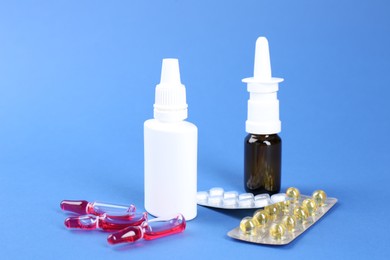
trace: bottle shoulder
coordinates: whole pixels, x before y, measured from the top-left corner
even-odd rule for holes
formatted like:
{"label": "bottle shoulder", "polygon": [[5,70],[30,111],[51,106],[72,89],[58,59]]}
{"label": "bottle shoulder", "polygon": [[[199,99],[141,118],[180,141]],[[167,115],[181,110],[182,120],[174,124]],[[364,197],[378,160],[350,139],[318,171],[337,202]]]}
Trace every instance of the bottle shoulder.
{"label": "bottle shoulder", "polygon": [[245,143],[252,144],[264,144],[266,145],[281,144],[282,140],[279,135],[276,134],[264,135],[248,134],[245,138]]}
{"label": "bottle shoulder", "polygon": [[144,128],[147,128],[152,130],[169,131],[176,131],[174,132],[180,131],[193,132],[197,132],[198,130],[196,125],[192,123],[187,121],[169,122],[164,122],[154,119],[149,119],[144,122]]}

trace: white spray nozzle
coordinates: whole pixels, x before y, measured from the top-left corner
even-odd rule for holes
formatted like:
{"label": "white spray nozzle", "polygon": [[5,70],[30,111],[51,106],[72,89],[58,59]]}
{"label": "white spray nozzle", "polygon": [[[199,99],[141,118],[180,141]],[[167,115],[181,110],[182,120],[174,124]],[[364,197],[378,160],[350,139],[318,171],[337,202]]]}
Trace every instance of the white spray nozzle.
{"label": "white spray nozzle", "polygon": [[254,73],[254,78],[265,81],[270,79],[272,77],[271,70],[271,69],[268,40],[264,37],[259,37],[256,42],[255,54]]}
{"label": "white spray nozzle", "polygon": [[246,122],[246,132],[253,134],[275,134],[281,132],[281,123],[279,119],[279,102],[277,98],[278,84],[284,80],[280,78],[273,78],[272,76],[268,40],[264,37],[259,37],[256,42],[254,72],[254,76],[250,78],[246,78],[241,81],[247,83],[247,89],[250,94],[250,98],[248,101],[248,118]]}
{"label": "white spray nozzle", "polygon": [[179,63],[178,59],[173,59],[163,59],[162,66],[160,83],[156,87],[155,95],[154,114],[154,118],[159,120],[168,122],[179,121],[183,120],[187,118],[187,113],[186,93],[185,86],[181,84],[180,76]]}
{"label": "white spray nozzle", "polygon": [[273,84],[278,83],[284,80],[280,78],[272,78],[271,67],[270,56],[268,40],[264,37],[259,37],[256,42],[255,54],[254,71],[254,76],[250,78],[243,79],[243,82],[248,83],[254,83]]}
{"label": "white spray nozzle", "polygon": [[181,85],[180,76],[179,64],[178,59],[174,59],[170,58],[171,59],[163,59],[161,74],[160,84],[167,84],[168,86]]}

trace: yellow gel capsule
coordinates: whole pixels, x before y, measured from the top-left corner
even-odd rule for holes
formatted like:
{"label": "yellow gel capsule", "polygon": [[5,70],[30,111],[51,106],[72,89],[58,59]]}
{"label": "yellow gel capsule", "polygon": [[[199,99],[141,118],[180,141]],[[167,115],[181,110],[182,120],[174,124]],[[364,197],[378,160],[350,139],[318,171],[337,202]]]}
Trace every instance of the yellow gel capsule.
{"label": "yellow gel capsule", "polygon": [[242,219],[240,223],[240,229],[243,233],[248,234],[253,234],[257,233],[255,231],[256,227],[254,221],[253,222],[252,217],[246,217]]}
{"label": "yellow gel capsule", "polygon": [[305,199],[302,203],[302,207],[306,208],[308,212],[308,214],[312,216],[315,215],[317,209],[317,205],[313,199]]}
{"label": "yellow gel capsule", "polygon": [[296,217],[293,215],[289,216],[285,216],[282,220],[282,224],[284,224],[287,230],[291,232],[293,232],[295,230],[297,223]]}
{"label": "yellow gel capsule", "polygon": [[313,192],[312,197],[315,202],[319,208],[320,207],[323,206],[325,202],[327,197],[326,193],[322,190],[317,190]]}
{"label": "yellow gel capsule", "polygon": [[286,190],[286,195],[288,198],[294,200],[292,201],[297,201],[300,197],[300,192],[297,188],[293,187],[291,187]]}
{"label": "yellow gel capsule", "polygon": [[298,206],[294,208],[294,215],[298,221],[302,223],[302,222],[306,221],[306,220],[309,215],[309,214],[306,208],[305,208],[301,206]]}
{"label": "yellow gel capsule", "polygon": [[272,238],[277,239],[282,239],[284,235],[286,232],[286,227],[282,224],[273,223],[271,227],[270,228],[269,233]]}
{"label": "yellow gel capsule", "polygon": [[254,224],[257,226],[262,227],[266,225],[269,219],[269,215],[267,211],[263,210],[257,210],[254,214],[252,219],[253,219]]}
{"label": "yellow gel capsule", "polygon": [[291,200],[287,200],[285,201],[277,203],[279,204],[279,207],[281,211],[283,214],[284,215],[288,215],[290,211]]}
{"label": "yellow gel capsule", "polygon": [[264,210],[268,212],[269,216],[270,221],[271,220],[274,220],[279,216],[281,211],[280,206],[277,202],[276,204],[273,204],[265,207]]}

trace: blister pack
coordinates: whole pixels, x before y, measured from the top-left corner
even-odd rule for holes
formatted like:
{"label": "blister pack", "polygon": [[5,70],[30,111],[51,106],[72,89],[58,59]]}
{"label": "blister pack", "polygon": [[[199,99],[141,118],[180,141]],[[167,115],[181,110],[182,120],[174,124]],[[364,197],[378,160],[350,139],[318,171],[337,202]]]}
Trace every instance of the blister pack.
{"label": "blister pack", "polygon": [[321,190],[317,190],[310,196],[300,195],[299,190],[295,188],[289,188],[286,193],[287,200],[270,205],[261,210],[257,210],[252,216],[243,218],[239,226],[228,232],[228,236],[240,240],[253,243],[271,245],[285,245],[291,242],[314,224],[328,212],[337,202],[337,198],[328,198],[325,192]]}
{"label": "blister pack", "polygon": [[255,196],[251,193],[242,193],[240,194],[236,191],[227,191],[225,192],[223,188],[218,187],[214,187],[207,191],[199,191],[197,194],[197,204],[199,205],[216,208],[225,209],[251,209],[262,208],[269,205],[280,202],[285,201],[287,197],[285,193],[280,193],[269,196],[269,194],[259,194]]}

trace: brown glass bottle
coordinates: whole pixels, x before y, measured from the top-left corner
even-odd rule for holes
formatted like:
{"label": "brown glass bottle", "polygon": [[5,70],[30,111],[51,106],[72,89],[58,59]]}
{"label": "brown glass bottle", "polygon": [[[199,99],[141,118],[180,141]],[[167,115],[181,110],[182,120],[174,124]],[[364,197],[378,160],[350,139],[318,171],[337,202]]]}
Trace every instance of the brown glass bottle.
{"label": "brown glass bottle", "polygon": [[244,158],[244,185],[246,191],[254,194],[267,193],[271,195],[279,192],[281,185],[281,155],[282,143],[281,139],[277,134],[263,135],[248,134],[245,139]]}

